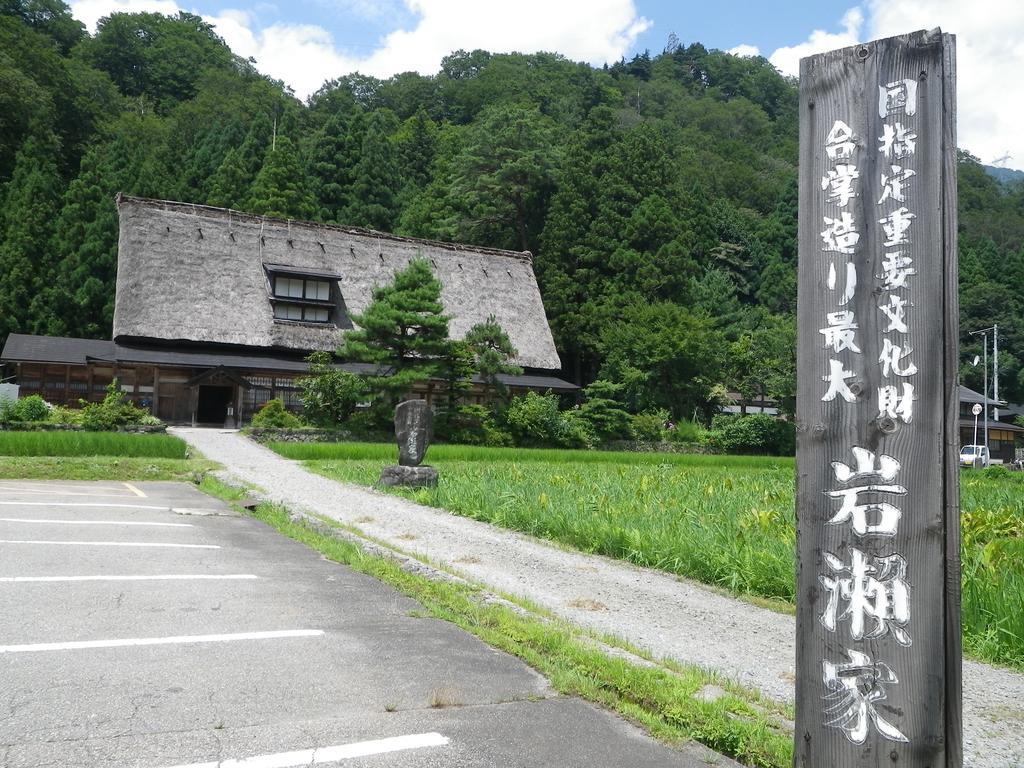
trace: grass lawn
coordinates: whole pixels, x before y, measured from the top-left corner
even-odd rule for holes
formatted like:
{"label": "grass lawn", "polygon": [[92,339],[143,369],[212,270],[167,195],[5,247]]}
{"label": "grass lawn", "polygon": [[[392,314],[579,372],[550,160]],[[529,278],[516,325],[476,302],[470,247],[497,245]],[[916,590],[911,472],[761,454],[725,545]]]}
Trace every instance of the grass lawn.
{"label": "grass lawn", "polygon": [[121,433],[61,431],[57,432],[0,432],[0,479],[113,480],[169,480],[196,481],[206,472],[219,466],[204,459],[187,458],[187,446],[181,439],[165,435],[144,435]]}
{"label": "grass lawn", "polygon": [[5,431],[0,433],[0,456],[103,456],[144,457],[174,459],[186,459],[188,446],[179,438],[162,434],[139,434],[108,432],[64,431]]}
{"label": "grass lawn", "polygon": [[[792,459],[469,448],[458,446],[432,446],[427,460],[441,472],[437,489],[386,489],[396,494],[459,514],[594,552],[682,575],[738,593],[791,604],[794,600],[794,465]],[[962,618],[966,651],[975,657],[1024,669],[1024,475],[996,478],[965,473],[961,487],[963,519],[963,585]],[[286,444],[270,446],[284,455],[307,460],[311,470],[345,482],[374,486],[383,463],[393,461],[397,450],[391,445],[344,444],[316,445]]]}

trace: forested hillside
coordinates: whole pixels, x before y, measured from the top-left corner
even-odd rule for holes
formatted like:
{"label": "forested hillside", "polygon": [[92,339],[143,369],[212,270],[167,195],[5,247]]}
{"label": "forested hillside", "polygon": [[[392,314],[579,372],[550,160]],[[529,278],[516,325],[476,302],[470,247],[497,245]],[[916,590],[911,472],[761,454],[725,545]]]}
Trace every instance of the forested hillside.
{"label": "forested hillside", "polygon": [[[116,191],[534,252],[535,267],[567,377],[585,384],[599,377],[617,382],[631,408],[669,407],[678,417],[707,406],[715,385],[785,398],[792,396],[795,299],[797,88],[761,58],[738,58],[694,44],[598,69],[551,54],[452,53],[433,77],[407,73],[383,81],[355,74],[329,82],[305,104],[232,53],[198,16],[114,15],[89,37],[59,0],[0,0],[0,343],[11,331],[96,337],[110,334],[116,263]],[[981,348],[965,332],[998,322],[1001,336],[1001,396],[1024,401],[1024,185],[1004,186],[965,153],[960,166],[962,324],[965,359]],[[980,370],[964,368],[966,383],[980,387]]]}

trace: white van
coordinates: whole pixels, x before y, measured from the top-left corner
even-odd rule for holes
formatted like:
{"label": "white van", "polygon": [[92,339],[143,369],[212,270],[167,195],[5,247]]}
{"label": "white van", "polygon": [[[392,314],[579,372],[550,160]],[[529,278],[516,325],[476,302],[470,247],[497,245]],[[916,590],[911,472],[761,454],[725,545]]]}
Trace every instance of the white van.
{"label": "white van", "polygon": [[960,465],[967,467],[975,466],[976,460],[980,460],[980,466],[987,467],[990,465],[990,458],[988,446],[983,445],[963,445],[960,451]]}

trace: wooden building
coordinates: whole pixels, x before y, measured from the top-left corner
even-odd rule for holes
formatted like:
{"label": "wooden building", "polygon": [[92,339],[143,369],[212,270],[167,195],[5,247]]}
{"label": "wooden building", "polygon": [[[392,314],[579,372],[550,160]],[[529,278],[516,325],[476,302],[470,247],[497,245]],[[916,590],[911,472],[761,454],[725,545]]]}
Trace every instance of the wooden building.
{"label": "wooden building", "polygon": [[[1011,422],[1013,417],[1003,410],[1004,402],[997,402],[989,398],[987,402],[989,410],[988,429],[988,441],[990,457],[994,462],[1011,463],[1015,460],[1017,448],[1024,447],[1024,428]],[[984,408],[985,400],[983,394],[961,385],[959,389],[959,401],[960,405],[959,420],[960,445],[974,444],[975,434],[975,417],[972,409],[976,404]],[[985,445],[985,420],[983,411],[977,418],[977,443]],[[993,410],[998,405],[1000,409],[1000,420],[995,420]]]}
{"label": "wooden building", "polygon": [[[77,405],[79,400],[98,401],[114,377],[131,399],[167,422],[221,424],[229,419],[244,422],[269,399],[280,396],[291,409],[299,406],[295,380],[308,369],[304,359],[311,351],[337,349],[343,331],[352,328],[351,316],[367,308],[373,287],[387,283],[414,258],[427,259],[442,285],[442,298],[453,338],[461,338],[473,325],[493,314],[512,340],[524,375],[503,377],[512,391],[576,389],[555,375],[561,367],[536,282],[530,254],[408,238],[368,230],[270,218],[192,204],[118,196],[117,203],[120,224],[115,308],[111,341],[10,334],[0,359],[14,369],[22,395],[39,394],[51,403]],[[339,367],[359,373],[369,372],[368,366],[339,363]],[[434,386],[427,382],[417,394],[432,398]]]}

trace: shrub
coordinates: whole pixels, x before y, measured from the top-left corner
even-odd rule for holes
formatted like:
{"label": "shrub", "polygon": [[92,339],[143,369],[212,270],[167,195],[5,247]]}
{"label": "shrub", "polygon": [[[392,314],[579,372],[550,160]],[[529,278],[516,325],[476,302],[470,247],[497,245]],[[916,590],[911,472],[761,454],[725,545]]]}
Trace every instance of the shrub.
{"label": "shrub", "polygon": [[79,421],[87,430],[98,431],[113,430],[120,426],[133,425],[157,425],[162,423],[147,411],[134,405],[121,390],[116,378],[107,386],[104,400],[100,403],[88,403],[80,400],[82,407]]}
{"label": "shrub", "polygon": [[532,391],[513,399],[504,415],[505,422],[517,445],[530,446],[590,447],[594,441],[594,434],[588,422],[576,411],[563,413],[559,411],[559,402],[557,396],[550,392],[542,395]]}
{"label": "shrub", "polygon": [[10,421],[31,422],[42,422],[47,420],[50,415],[50,406],[38,395],[31,395],[17,401],[11,410]]}
{"label": "shrub", "polygon": [[557,437],[561,420],[559,412],[558,397],[549,392],[543,396],[531,390],[524,395],[513,398],[504,415],[505,422],[517,445],[524,446],[540,446],[557,444]]}
{"label": "shrub", "polygon": [[795,451],[795,427],[792,422],[781,420],[766,414],[755,414],[744,416],[721,414],[713,418],[711,428],[707,435],[707,442],[715,450],[726,453],[746,453],[780,455],[792,455]]}
{"label": "shrub", "polygon": [[981,474],[986,478],[995,480],[1008,479],[1017,479],[1011,471],[1010,469],[1003,465],[997,465],[993,464],[983,470]]}
{"label": "shrub", "polygon": [[80,409],[75,409],[57,405],[53,407],[50,413],[48,421],[53,424],[60,425],[79,425],[82,423],[83,411]]}
{"label": "shrub", "polygon": [[449,442],[468,445],[479,445],[495,447],[507,447],[513,444],[512,435],[500,428],[495,421],[494,414],[486,407],[482,405],[463,405],[458,408],[454,417],[448,423],[448,431],[446,438]]}
{"label": "shrub", "polygon": [[585,400],[576,413],[588,422],[592,434],[601,440],[614,440],[626,437],[630,434],[631,416],[622,406],[618,399],[624,386],[605,380],[597,380],[584,389]]}
{"label": "shrub", "polygon": [[309,366],[309,375],[298,378],[299,396],[303,405],[303,415],[308,422],[322,427],[333,427],[344,423],[352,416],[357,406],[366,396],[366,384],[362,378],[354,374],[336,369],[332,364],[332,356],[326,352],[314,352],[307,359]]}
{"label": "shrub", "polygon": [[597,437],[591,424],[577,409],[560,413],[560,422],[556,440],[557,445],[568,448],[592,448],[598,441]]}
{"label": "shrub", "polygon": [[654,443],[662,441],[665,437],[665,423],[671,419],[668,411],[663,409],[651,409],[634,415],[629,426],[629,431],[632,438],[637,441]]}
{"label": "shrub", "polygon": [[675,422],[673,429],[667,429],[664,434],[664,438],[670,442],[675,443],[698,443],[706,440],[707,431],[700,424],[685,420]]}
{"label": "shrub", "polygon": [[293,414],[286,410],[283,402],[279,397],[270,400],[257,412],[253,415],[251,424],[255,427],[268,428],[294,429],[302,426],[301,420]]}

